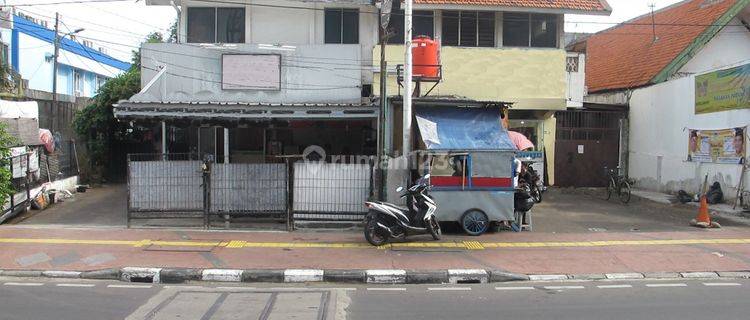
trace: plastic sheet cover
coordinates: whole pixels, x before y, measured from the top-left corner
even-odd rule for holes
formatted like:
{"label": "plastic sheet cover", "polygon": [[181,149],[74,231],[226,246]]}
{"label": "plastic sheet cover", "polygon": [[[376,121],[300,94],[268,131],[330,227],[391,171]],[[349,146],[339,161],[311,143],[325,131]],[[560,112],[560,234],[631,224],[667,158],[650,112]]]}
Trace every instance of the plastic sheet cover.
{"label": "plastic sheet cover", "polygon": [[433,107],[415,107],[415,115],[422,139],[428,150],[517,150],[509,137],[507,130],[501,126],[499,108],[473,108],[451,107]]}

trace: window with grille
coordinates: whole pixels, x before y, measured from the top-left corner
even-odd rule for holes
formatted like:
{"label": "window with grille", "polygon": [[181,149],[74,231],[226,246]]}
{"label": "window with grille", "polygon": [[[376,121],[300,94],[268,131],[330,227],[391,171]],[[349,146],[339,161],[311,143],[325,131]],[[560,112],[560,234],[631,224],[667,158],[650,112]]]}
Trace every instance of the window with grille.
{"label": "window with grille", "polygon": [[507,12],[503,14],[503,46],[512,47],[544,47],[553,48],[557,47],[558,39],[558,15],[550,14],[511,13]]}
{"label": "window with grille", "polygon": [[579,58],[580,57],[577,56],[573,57],[567,57],[566,62],[566,71],[569,72],[578,72],[579,66]]}
{"label": "window with grille", "polygon": [[208,7],[189,7],[187,14],[187,41],[190,43],[241,43],[245,42],[245,8],[240,8],[224,7],[220,8]]}
{"label": "window with grille", "polygon": [[495,47],[495,12],[461,11],[442,11],[442,45],[451,46],[476,47]]}
{"label": "window with grille", "polygon": [[325,43],[334,44],[355,44],[359,43],[359,9],[325,9]]}

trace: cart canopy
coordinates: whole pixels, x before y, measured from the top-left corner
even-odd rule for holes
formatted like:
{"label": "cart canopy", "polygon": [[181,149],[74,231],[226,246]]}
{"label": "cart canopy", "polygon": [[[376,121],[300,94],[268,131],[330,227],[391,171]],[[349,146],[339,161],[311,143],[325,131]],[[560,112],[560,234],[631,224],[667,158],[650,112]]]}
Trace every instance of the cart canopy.
{"label": "cart canopy", "polygon": [[484,107],[486,108],[470,107],[436,106],[420,106],[415,109],[416,118],[420,133],[427,150],[517,150],[509,136],[507,131],[501,124],[501,108]]}

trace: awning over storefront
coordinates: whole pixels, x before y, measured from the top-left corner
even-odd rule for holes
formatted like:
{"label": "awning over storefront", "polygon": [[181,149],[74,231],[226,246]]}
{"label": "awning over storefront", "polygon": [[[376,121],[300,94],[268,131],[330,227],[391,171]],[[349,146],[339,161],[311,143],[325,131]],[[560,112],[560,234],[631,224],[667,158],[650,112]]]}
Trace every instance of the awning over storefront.
{"label": "awning over storefront", "polygon": [[416,119],[422,139],[428,150],[515,150],[515,146],[509,137],[507,130],[502,126],[500,121],[501,109],[492,107],[480,108],[440,106],[418,106],[415,110]]}

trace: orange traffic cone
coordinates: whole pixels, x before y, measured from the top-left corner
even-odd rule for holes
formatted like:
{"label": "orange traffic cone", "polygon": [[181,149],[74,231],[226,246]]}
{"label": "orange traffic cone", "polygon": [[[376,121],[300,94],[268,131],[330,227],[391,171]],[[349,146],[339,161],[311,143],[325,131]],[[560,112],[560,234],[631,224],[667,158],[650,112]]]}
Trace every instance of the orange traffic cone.
{"label": "orange traffic cone", "polygon": [[707,201],[705,196],[702,196],[700,200],[700,205],[697,217],[696,216],[696,221],[700,223],[705,223],[710,225],[711,222],[710,217],[708,210],[708,206]]}
{"label": "orange traffic cone", "polygon": [[708,206],[707,201],[705,196],[701,196],[699,211],[696,219],[691,219],[690,224],[697,227],[708,228],[720,228],[721,226],[716,222],[712,222],[708,210]]}

